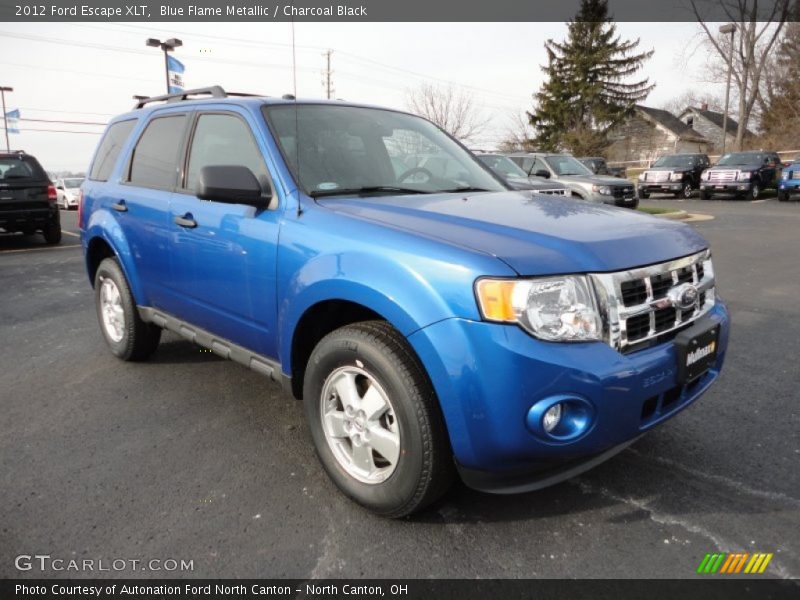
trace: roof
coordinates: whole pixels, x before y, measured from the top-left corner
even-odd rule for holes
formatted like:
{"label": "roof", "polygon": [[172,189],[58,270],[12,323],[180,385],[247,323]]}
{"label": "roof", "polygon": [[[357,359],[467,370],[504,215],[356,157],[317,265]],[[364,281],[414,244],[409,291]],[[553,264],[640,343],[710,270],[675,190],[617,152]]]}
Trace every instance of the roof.
{"label": "roof", "polygon": [[[681,116],[685,115],[687,112],[691,112],[704,118],[720,129],[723,129],[724,114],[719,112],[693,107],[687,107],[683,112]],[[727,120],[727,132],[731,135],[736,135],[739,125],[737,121],[729,116]],[[751,136],[755,134],[748,129],[745,133]]]}
{"label": "roof", "polygon": [[690,141],[709,142],[706,138],[682,121],[672,113],[666,110],[653,108],[640,105],[636,105],[635,109],[647,119],[660,125],[678,137],[678,139]]}

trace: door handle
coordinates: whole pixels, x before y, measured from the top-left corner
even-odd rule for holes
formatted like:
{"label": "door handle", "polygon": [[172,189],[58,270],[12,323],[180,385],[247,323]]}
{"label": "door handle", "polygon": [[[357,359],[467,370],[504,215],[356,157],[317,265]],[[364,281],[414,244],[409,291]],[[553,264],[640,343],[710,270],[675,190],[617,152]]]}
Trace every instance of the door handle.
{"label": "door handle", "polygon": [[120,200],[118,203],[112,204],[112,208],[117,211],[120,212],[127,212],[128,210],[127,206],[126,205],[125,200]]}
{"label": "door handle", "polygon": [[193,228],[197,227],[197,222],[193,219],[191,215],[187,213],[186,215],[182,216],[178,216],[174,217],[174,222],[178,225],[185,228]]}

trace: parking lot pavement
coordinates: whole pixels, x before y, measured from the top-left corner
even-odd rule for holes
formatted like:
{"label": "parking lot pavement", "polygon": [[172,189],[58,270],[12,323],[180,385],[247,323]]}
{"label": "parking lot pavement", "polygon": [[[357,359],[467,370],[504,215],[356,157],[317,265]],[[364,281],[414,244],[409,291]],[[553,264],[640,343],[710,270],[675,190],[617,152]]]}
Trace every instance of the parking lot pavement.
{"label": "parking lot pavement", "polygon": [[[767,574],[780,577],[800,577],[800,404],[800,323],[796,299],[800,298],[800,204],[693,201],[653,201],[711,214],[716,218],[692,225],[711,241],[720,292],[732,310],[733,330],[726,368],[717,385],[693,406],[599,468],[553,488],[518,496],[490,496],[456,486],[443,502],[411,520],[388,521],[370,515],[345,499],[327,479],[314,456],[300,403],[281,394],[278,387],[262,377],[168,334],[152,360],[137,364],[119,362],[103,347],[76,237],[67,236],[59,249],[20,239],[0,239],[0,397],[0,576],[40,576],[40,572],[16,572],[14,556],[41,552],[66,559],[192,559],[194,571],[168,575],[206,577],[692,577],[704,553],[718,551],[775,552]],[[100,575],[164,576],[163,572],[124,571]],[[75,233],[75,214],[63,215],[66,230]],[[46,572],[48,576],[94,576],[98,573]]]}

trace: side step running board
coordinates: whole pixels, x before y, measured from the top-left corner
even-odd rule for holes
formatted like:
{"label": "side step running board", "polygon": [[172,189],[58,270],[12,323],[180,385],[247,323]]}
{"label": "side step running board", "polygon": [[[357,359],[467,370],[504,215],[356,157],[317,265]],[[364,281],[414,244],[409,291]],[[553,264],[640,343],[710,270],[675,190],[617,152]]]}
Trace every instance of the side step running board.
{"label": "side step running board", "polygon": [[150,307],[138,306],[138,311],[142,320],[174,332],[188,340],[201,346],[224,358],[229,359],[245,366],[280,383],[285,390],[291,390],[290,378],[283,374],[279,363],[197,327],[157,309]]}

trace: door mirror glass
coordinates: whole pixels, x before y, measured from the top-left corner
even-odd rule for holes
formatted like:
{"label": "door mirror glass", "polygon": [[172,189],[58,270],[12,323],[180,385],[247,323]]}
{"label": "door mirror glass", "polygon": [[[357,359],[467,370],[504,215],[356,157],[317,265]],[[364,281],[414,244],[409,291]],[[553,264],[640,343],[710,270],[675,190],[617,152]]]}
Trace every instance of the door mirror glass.
{"label": "door mirror glass", "polygon": [[271,197],[271,189],[264,193],[257,178],[248,167],[236,165],[208,165],[200,169],[196,186],[196,194],[199,199],[224,203],[249,205],[258,208],[266,208],[269,204]]}

